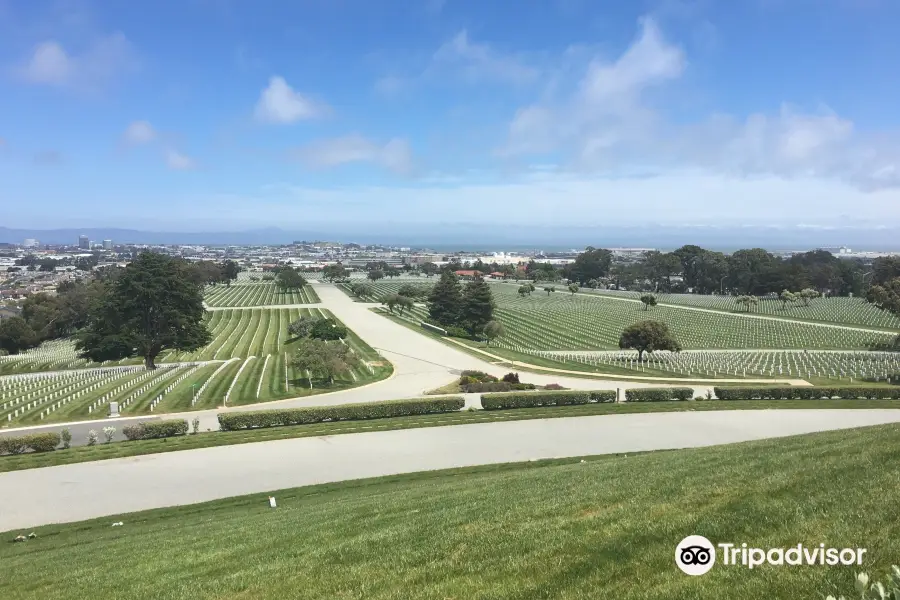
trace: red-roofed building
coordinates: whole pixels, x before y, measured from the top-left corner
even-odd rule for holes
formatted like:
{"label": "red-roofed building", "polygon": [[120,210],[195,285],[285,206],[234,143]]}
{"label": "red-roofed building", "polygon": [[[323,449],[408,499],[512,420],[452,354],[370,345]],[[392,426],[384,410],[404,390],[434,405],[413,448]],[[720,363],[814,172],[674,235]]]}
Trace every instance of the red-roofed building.
{"label": "red-roofed building", "polygon": [[454,272],[457,276],[465,278],[473,278],[480,274],[478,271],[472,270],[458,270]]}

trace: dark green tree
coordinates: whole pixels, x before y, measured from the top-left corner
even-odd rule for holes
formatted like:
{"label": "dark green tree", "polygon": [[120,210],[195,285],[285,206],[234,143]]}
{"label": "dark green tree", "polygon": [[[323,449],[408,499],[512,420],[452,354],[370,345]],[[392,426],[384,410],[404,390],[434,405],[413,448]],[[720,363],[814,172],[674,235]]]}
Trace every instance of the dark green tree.
{"label": "dark green tree", "polygon": [[76,346],[82,357],[99,362],[138,356],[143,357],[147,369],[155,369],[155,359],[163,349],[171,349],[185,352],[194,351],[210,342],[210,334],[204,321],[205,311],[203,307],[202,288],[194,282],[189,264],[183,260],[152,252],[142,252],[122,272],[115,281],[111,282],[90,315],[85,329],[78,334]]}
{"label": "dark green tree", "polygon": [[665,323],[651,320],[646,320],[631,325],[625,328],[620,336],[619,345],[620,349],[636,349],[639,353],[639,361],[643,361],[643,354],[659,350],[667,350],[675,352],[679,352],[682,348]]}
{"label": "dark green tree", "polygon": [[25,320],[25,319],[15,316],[1,319],[0,322],[0,350],[4,350],[8,354],[13,355],[25,350],[35,347],[38,343],[38,337]]}
{"label": "dark green tree", "polygon": [[384,277],[385,275],[384,271],[379,270],[375,269],[377,270],[372,270],[368,272],[367,276],[370,280],[374,282]]}
{"label": "dark green tree", "polygon": [[876,285],[869,288],[866,297],[867,301],[873,304],[879,309],[888,311],[895,315],[900,316],[900,277],[896,277],[886,282],[884,285]]}
{"label": "dark green tree", "polygon": [[466,284],[462,294],[462,303],[457,325],[465,328],[473,335],[482,332],[486,324],[492,320],[495,304],[490,287],[479,274]]}
{"label": "dark green tree", "polygon": [[241,271],[239,266],[234,260],[225,260],[222,266],[222,275],[227,285],[230,286],[232,281],[237,279],[238,273]]}
{"label": "dark green tree", "polygon": [[323,277],[327,280],[332,282],[338,279],[343,279],[349,276],[349,271],[339,262],[332,265],[328,265],[323,268]]}
{"label": "dark green tree", "polygon": [[644,306],[644,311],[649,310],[650,307],[657,305],[657,298],[652,294],[642,294],[640,300]]}
{"label": "dark green tree", "polygon": [[359,360],[349,347],[339,342],[330,342],[312,338],[307,338],[300,342],[295,352],[292,362],[296,368],[310,373],[311,377],[327,381],[332,384],[335,377],[342,373],[348,372],[359,363]]}
{"label": "dark green tree", "polygon": [[309,337],[315,339],[326,341],[333,341],[342,339],[346,337],[348,332],[345,326],[330,318],[322,318],[313,323],[309,330]]}
{"label": "dark green tree", "polygon": [[289,291],[300,290],[306,283],[305,278],[301,275],[297,269],[289,266],[285,266],[280,269],[276,276],[276,285],[283,294]]}
{"label": "dark green tree", "polygon": [[435,323],[448,326],[455,325],[460,317],[463,300],[458,278],[455,273],[449,270],[445,270],[438,281],[433,287],[428,299],[429,315]]}
{"label": "dark green tree", "polygon": [[485,324],[483,331],[483,334],[487,341],[490,346],[490,342],[505,335],[505,329],[500,321],[492,320]]}
{"label": "dark green tree", "polygon": [[595,279],[607,276],[609,273],[612,260],[612,254],[609,250],[596,248],[588,246],[585,251],[578,255],[573,263],[565,267],[564,272],[568,278],[577,282],[585,286],[591,279]]}

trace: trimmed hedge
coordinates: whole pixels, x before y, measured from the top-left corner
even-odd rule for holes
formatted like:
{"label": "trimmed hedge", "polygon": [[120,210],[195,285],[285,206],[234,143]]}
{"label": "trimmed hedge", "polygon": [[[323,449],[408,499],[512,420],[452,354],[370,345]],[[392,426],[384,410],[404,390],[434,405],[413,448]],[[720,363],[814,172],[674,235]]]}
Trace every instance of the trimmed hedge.
{"label": "trimmed hedge", "polygon": [[627,402],[653,402],[670,401],[674,400],[683,401],[689,400],[693,398],[693,388],[636,388],[625,390],[625,397]]}
{"label": "trimmed hedge", "polygon": [[721,400],[749,400],[756,399],[769,400],[792,399],[827,399],[831,398],[848,399],[900,399],[900,388],[852,387],[808,386],[792,387],[753,388],[755,387],[726,388],[714,387],[715,397]]}
{"label": "trimmed hedge", "polygon": [[142,422],[134,425],[128,425],[123,427],[123,433],[128,440],[158,439],[178,436],[187,434],[189,427],[187,420],[171,419],[173,420],[162,420]]}
{"label": "trimmed hedge", "polygon": [[501,392],[524,390],[533,390],[537,388],[534,384],[524,383],[511,383],[503,381],[496,381],[494,382],[477,382],[466,384],[461,386],[462,391],[466,393],[478,393]]}
{"label": "trimmed hedge", "polygon": [[463,398],[455,396],[430,399],[415,399],[291,409],[239,412],[218,413],[218,421],[223,431],[329,422],[372,419],[454,412],[461,410],[465,403]]}
{"label": "trimmed hedge", "polygon": [[21,454],[29,450],[36,452],[47,452],[55,450],[60,443],[61,437],[59,433],[49,432],[43,433],[30,434],[18,437],[0,437],[0,455],[7,454]]}
{"label": "trimmed hedge", "polygon": [[485,394],[481,396],[482,409],[489,410],[549,406],[580,405],[598,402],[615,402],[617,393],[613,390],[600,390],[598,391],[545,391],[523,394],[517,393]]}

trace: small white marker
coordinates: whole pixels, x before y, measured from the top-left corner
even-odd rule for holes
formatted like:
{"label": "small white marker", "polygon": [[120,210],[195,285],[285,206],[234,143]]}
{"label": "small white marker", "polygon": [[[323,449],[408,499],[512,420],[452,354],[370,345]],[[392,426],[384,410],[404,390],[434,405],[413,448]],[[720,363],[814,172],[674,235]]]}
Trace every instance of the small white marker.
{"label": "small white marker", "polygon": [[269,497],[269,504],[271,508],[276,508],[276,501],[274,497]]}

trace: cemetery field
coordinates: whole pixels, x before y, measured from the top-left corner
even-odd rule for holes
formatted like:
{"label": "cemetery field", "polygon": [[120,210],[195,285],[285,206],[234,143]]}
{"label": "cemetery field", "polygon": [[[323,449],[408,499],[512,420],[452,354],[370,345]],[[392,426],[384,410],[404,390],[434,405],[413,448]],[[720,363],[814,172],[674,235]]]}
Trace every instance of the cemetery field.
{"label": "cemetery field", "polygon": [[[800,302],[784,304],[775,298],[760,298],[758,305],[752,308],[752,313],[779,318],[841,324],[868,328],[900,331],[900,319],[888,312],[880,310],[863,298],[837,297],[826,297],[810,300],[808,306]],[[747,314],[745,308],[736,305],[734,296],[720,295],[676,294],[654,294],[659,303],[700,308],[738,314]],[[638,301],[645,292],[609,290],[592,290],[588,288],[580,288],[579,293]],[[538,292],[545,286],[555,285],[559,293],[568,293],[564,285],[558,284],[537,284]],[[503,284],[515,290],[518,284]]]}
{"label": "cemetery field", "polygon": [[[780,319],[754,318],[722,311],[700,311],[678,306],[656,306],[646,311],[640,302],[627,302],[599,295],[571,294],[564,290],[548,294],[540,289],[529,296],[522,298],[514,285],[494,284],[492,289],[496,303],[495,318],[504,325],[505,334],[488,347],[482,342],[462,341],[507,359],[549,367],[602,373],[705,378],[766,377],[823,378],[834,382],[867,379],[881,381],[900,372],[900,353],[869,351],[872,344],[890,342],[898,332],[869,331],[852,327],[836,327],[814,322],[791,322]],[[626,326],[645,319],[653,319],[667,323],[685,351],[680,353],[656,352],[645,363],[638,363],[636,351],[619,351],[618,338]],[[425,306],[417,306],[400,317],[416,325],[429,319]]]}
{"label": "cemetery field", "polygon": [[118,401],[122,415],[130,415],[197,410],[305,396],[352,387],[387,377],[393,368],[351,331],[345,342],[361,360],[359,365],[331,383],[309,378],[307,373],[297,371],[290,362],[296,343],[287,332],[288,324],[302,315],[332,316],[323,309],[248,309],[214,310],[207,316],[213,342],[194,353],[167,352],[159,356],[157,371],[146,372],[139,358],[93,366],[89,369],[70,369],[75,366],[85,366],[85,361],[77,359],[73,342],[53,344],[55,372],[43,372],[39,369],[46,364],[45,348],[33,350],[40,359],[29,363],[27,352],[20,356],[0,358],[0,366],[22,373],[0,378],[0,426],[32,425],[84,419],[107,414],[109,402]]}
{"label": "cemetery field", "polygon": [[[353,295],[351,291],[352,284],[338,284],[338,287],[354,300],[364,302],[380,302],[382,298],[388,295],[398,293],[399,289],[406,285],[412,285],[426,291],[432,288],[437,279],[421,276],[419,277],[400,277],[392,279],[382,279],[375,282],[368,280],[363,281],[372,287],[373,291],[372,295],[364,298],[359,298]],[[425,301],[419,299],[416,301]]]}
{"label": "cemetery field", "polygon": [[274,305],[299,304],[311,304],[321,302],[313,288],[308,285],[297,291],[291,291],[284,294],[273,282],[265,281],[227,286],[221,285],[207,286],[204,291],[204,300],[207,306],[214,307],[254,307]]}
{"label": "cemetery field", "polygon": [[[0,580],[0,597],[48,600],[93,597],[142,600],[162,588],[172,600],[356,597],[360,589],[369,600],[394,599],[400,589],[410,598],[595,598],[688,600],[729,597],[738,588],[746,598],[820,598],[828,595],[852,597],[856,571],[864,570],[880,581],[900,555],[900,506],[884,500],[900,494],[900,426],[886,425],[705,448],[507,464],[401,475],[276,491],[277,509],[268,508],[267,493],[34,529],[37,537],[25,543],[0,545],[5,577]],[[802,544],[868,548],[863,567],[785,568],[754,571],[717,564],[705,577],[687,577],[673,565],[673,548],[686,534],[701,533],[717,543],[748,541],[761,548]],[[111,565],[129,565],[128,581],[109,576]],[[878,493],[872,493],[872,474],[877,473]],[[62,580],[56,566],[67,565]]]}

